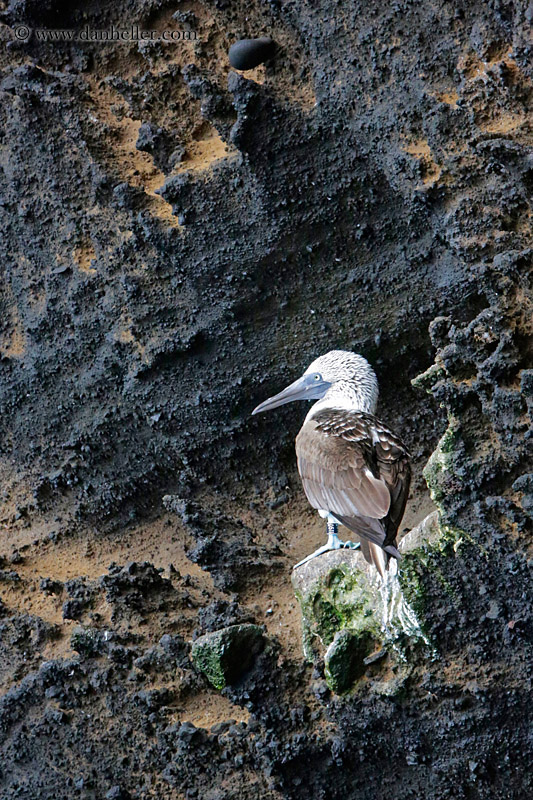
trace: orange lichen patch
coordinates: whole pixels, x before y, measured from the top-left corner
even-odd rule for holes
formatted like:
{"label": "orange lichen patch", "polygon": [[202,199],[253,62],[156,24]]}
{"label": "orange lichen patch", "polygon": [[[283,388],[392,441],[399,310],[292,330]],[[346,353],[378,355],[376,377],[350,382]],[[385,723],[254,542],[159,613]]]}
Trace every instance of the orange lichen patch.
{"label": "orange lichen patch", "polygon": [[[291,583],[291,574],[292,566],[297,560],[287,559],[287,569],[268,578],[262,585],[254,586],[253,591],[247,592],[240,595],[240,601],[246,606],[252,609],[258,622],[265,626],[268,635],[276,638],[280,643],[285,657],[296,660],[300,658],[303,651],[300,608]],[[318,542],[317,547],[323,544],[324,534],[323,526],[320,526],[320,532],[316,538]],[[302,552],[304,556],[314,548],[302,543]]]}
{"label": "orange lichen patch", "polygon": [[[197,623],[196,607],[205,592],[215,598],[223,596],[214,588],[211,576],[189,560],[186,555],[187,534],[179,529],[174,518],[166,515],[158,520],[121,531],[116,535],[101,537],[92,529],[54,541],[49,539],[19,548],[24,560],[13,566],[20,579],[15,581],[3,581],[0,585],[0,596],[7,609],[15,613],[35,616],[57,627],[57,635],[50,640],[43,651],[47,658],[71,657],[70,637],[80,622],[63,619],[62,606],[67,597],[65,589],[54,595],[41,590],[41,580],[46,577],[64,584],[71,579],[81,578],[94,583],[107,573],[111,563],[125,565],[131,561],[142,562],[147,561],[166,572],[179,591],[181,579],[171,566],[181,574],[191,576],[187,590],[194,599],[190,607],[182,607],[154,620],[148,631],[142,620],[128,617],[127,624],[129,630],[155,641],[165,632],[178,632],[188,638]],[[96,594],[96,604],[88,609],[89,618],[99,629],[110,628],[117,624],[112,619],[113,608],[107,602],[103,591]],[[4,555],[10,556],[12,546]],[[83,618],[81,624],[87,624],[87,618]],[[35,529],[32,540],[36,540]]]}
{"label": "orange lichen patch", "polygon": [[211,576],[187,558],[186,550],[193,542],[173,515],[164,515],[151,522],[147,522],[120,532],[120,535],[102,540],[94,540],[92,544],[92,559],[109,564],[109,559],[118,563],[126,563],[130,561],[149,561],[156,567],[168,569],[171,564],[182,574],[196,577],[204,587],[210,591],[214,590]]}
{"label": "orange lichen patch", "polygon": [[439,180],[442,173],[442,168],[433,160],[430,147],[426,140],[420,140],[404,145],[404,151],[413,156],[421,162],[423,176],[422,180],[425,185],[434,183]]}
{"label": "orange lichen patch", "polygon": [[531,231],[533,223],[533,214],[530,210],[521,215],[518,219],[515,228],[515,232],[523,234],[529,234]]}
{"label": "orange lichen patch", "polygon": [[228,150],[226,145],[220,137],[215,134],[206,139],[199,141],[192,145],[187,154],[187,157],[183,165],[187,170],[197,170],[199,171],[207,169],[214,163],[226,157]]}
{"label": "orange lichen patch", "polygon": [[24,332],[21,327],[20,323],[17,319],[8,331],[0,334],[0,355],[5,358],[12,359],[18,359],[23,357],[26,351],[26,337]]}
{"label": "orange lichen patch", "polygon": [[[316,97],[313,84],[309,82],[294,81],[294,84],[286,87],[286,97],[293,103],[299,106],[303,111],[307,111],[315,107],[316,101]],[[251,70],[242,71],[232,68],[233,71],[247,79],[252,81],[259,85],[264,86],[270,93],[275,94],[277,93],[279,77],[278,73],[274,76],[269,75],[265,65],[261,65]],[[344,85],[344,81],[339,81],[337,84],[341,90]]]}
{"label": "orange lichen patch", "polygon": [[478,122],[478,126],[483,132],[490,133],[507,134],[512,133],[520,129],[526,121],[526,117],[524,113],[516,113],[497,111],[490,120],[482,121]]}
{"label": "orange lichen patch", "polygon": [[[1,593],[2,601],[9,611],[37,616],[51,624],[62,625],[63,621],[61,609],[62,601],[54,595],[50,596],[39,590],[34,580],[21,580],[23,581],[11,582],[3,581],[1,585]],[[17,567],[17,573],[21,575],[21,570]]]}
{"label": "orange lichen patch", "polygon": [[404,150],[419,159],[427,157],[431,157],[431,151],[428,142],[425,140],[419,140],[408,144],[404,146]]}
{"label": "orange lichen patch", "polygon": [[135,336],[132,330],[132,321],[128,316],[123,314],[117,323],[114,329],[113,334],[115,340],[124,344],[129,344],[134,345],[140,358],[144,360],[145,351],[145,347]]}
{"label": "orange lichen patch", "polygon": [[459,98],[458,92],[455,90],[449,90],[437,94],[436,96],[439,101],[456,108]]}
{"label": "orange lichen patch", "polygon": [[139,151],[136,147],[141,121],[126,117],[114,122],[119,135],[116,140],[114,150],[115,164],[124,179],[132,186],[142,188],[150,199],[150,210],[154,215],[163,220],[171,227],[180,227],[177,219],[172,212],[172,206],[155,192],[165,183],[165,175],[155,165],[152,158],[149,154]]}
{"label": "orange lichen patch", "polygon": [[289,95],[290,99],[300,106],[303,111],[311,111],[316,105],[316,96],[313,85],[310,83],[304,84],[293,87],[289,90]]}
{"label": "orange lichen patch", "polygon": [[86,240],[77,245],[72,252],[73,258],[79,270],[87,274],[96,274],[97,270],[91,266],[96,254],[93,244],[90,240]]}
{"label": "orange lichen patch", "polygon": [[222,721],[248,722],[249,712],[245,709],[235,705],[227,698],[214,691],[209,691],[197,694],[179,702],[179,706],[176,710],[176,716],[182,722],[189,721],[197,727],[208,729],[213,725]]}
{"label": "orange lichen patch", "polygon": [[244,71],[233,68],[233,70],[247,79],[251,80],[260,85],[262,85],[265,83],[266,75],[266,68],[264,64],[263,64],[253,69]]}
{"label": "orange lichen patch", "polygon": [[236,154],[236,152],[225,143],[213,127],[207,123],[203,123],[195,133],[193,140],[187,149],[184,160],[177,167],[176,172],[191,171],[202,171],[207,169],[216,162]]}
{"label": "orange lichen patch", "polygon": [[495,46],[488,54],[486,60],[480,59],[476,54],[469,52],[461,56],[457,64],[457,69],[464,77],[466,81],[473,81],[479,78],[485,81],[488,79],[488,73],[501,64],[506,68],[508,75],[507,83],[516,83],[520,76],[520,70],[516,62],[512,56],[513,48],[506,45],[504,46]]}
{"label": "orange lichen patch", "polygon": [[130,329],[123,329],[115,332],[115,338],[119,341],[126,343],[131,343],[135,341],[134,337]]}
{"label": "orange lichen patch", "polygon": [[72,578],[81,576],[93,580],[106,573],[110,563],[125,564],[132,561],[149,561],[156,567],[162,567],[165,571],[172,564],[179,572],[197,577],[206,588],[213,589],[211,576],[188,559],[185,550],[189,538],[172,517],[165,515],[157,520],[121,531],[120,535],[101,538],[93,531],[87,531],[83,536],[73,534],[56,542],[42,541],[24,550],[24,562],[17,566],[17,572],[27,580],[37,581],[44,576],[64,582]]}
{"label": "orange lichen patch", "polygon": [[9,359],[18,359],[23,357],[26,351],[26,335],[19,316],[17,304],[10,285],[6,281],[0,296],[0,313],[3,308],[3,319],[0,320],[0,356]]}
{"label": "orange lichen patch", "polygon": [[485,76],[489,64],[479,58],[474,53],[470,52],[469,53],[461,56],[458,61],[457,66],[457,71],[462,74],[467,81],[471,81],[477,78]]}
{"label": "orange lichen patch", "polygon": [[92,76],[86,76],[90,89],[90,94],[93,105],[91,112],[110,130],[107,143],[111,151],[110,166],[123,181],[135,187],[142,188],[147,196],[149,211],[171,227],[180,227],[176,217],[172,214],[172,207],[155,191],[164,184],[166,176],[155,165],[152,158],[149,154],[137,150],[136,146],[141,122],[124,114],[125,106],[122,96],[106,83],[97,80]]}

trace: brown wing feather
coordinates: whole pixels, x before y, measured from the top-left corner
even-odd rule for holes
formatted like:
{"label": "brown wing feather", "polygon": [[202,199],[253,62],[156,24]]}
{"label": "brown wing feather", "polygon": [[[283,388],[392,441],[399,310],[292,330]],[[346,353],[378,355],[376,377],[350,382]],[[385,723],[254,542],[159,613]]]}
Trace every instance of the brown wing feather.
{"label": "brown wing feather", "polygon": [[402,442],[374,416],[366,413],[326,409],[304,424],[296,440],[298,466],[305,492],[312,506],[318,509],[325,509],[340,517],[345,525],[363,537],[380,544],[384,547],[393,544],[406,504],[410,480],[409,454]]}

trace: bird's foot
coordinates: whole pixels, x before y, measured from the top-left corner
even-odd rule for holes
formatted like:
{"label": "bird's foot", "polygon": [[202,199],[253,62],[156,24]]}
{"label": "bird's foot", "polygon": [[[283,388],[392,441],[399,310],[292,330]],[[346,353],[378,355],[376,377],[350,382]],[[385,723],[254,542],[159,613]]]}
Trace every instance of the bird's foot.
{"label": "bird's foot", "polygon": [[360,543],[355,543],[351,541],[344,542],[338,538],[337,534],[329,534],[327,543],[318,549],[301,561],[296,564],[294,568],[297,568],[318,556],[330,551],[344,548],[349,549],[356,549],[360,547]]}

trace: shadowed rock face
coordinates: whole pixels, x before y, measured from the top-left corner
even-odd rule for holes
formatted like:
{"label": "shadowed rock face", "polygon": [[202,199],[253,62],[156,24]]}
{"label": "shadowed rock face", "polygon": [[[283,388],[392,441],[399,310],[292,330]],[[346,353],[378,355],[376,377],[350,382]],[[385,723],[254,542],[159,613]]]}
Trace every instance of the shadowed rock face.
{"label": "shadowed rock face", "polygon": [[[219,798],[518,798],[531,794],[530,694],[531,628],[531,372],[531,11],[524,2],[319,4],[195,2],[184,10],[163,3],[57,4],[20,1],[3,5],[0,50],[0,227],[4,252],[0,290],[0,516],[4,558],[0,566],[0,675],[1,797],[61,798],[105,796]],[[413,658],[408,673],[389,674],[386,661],[370,662],[354,693],[335,700],[324,681],[321,662],[312,670],[301,658],[298,621],[291,622],[290,566],[310,551],[319,532],[300,494],[292,445],[303,407],[251,420],[250,409],[294,378],[314,357],[336,347],[360,351],[376,368],[382,391],[380,415],[404,437],[415,457],[411,524],[428,514],[422,469],[434,451],[425,473],[447,535],[437,548],[405,554],[404,590],[423,613],[439,659]],[[268,644],[239,679],[218,695],[190,660],[191,643],[203,635],[239,624],[265,624]],[[39,43],[35,28],[126,28],[135,22],[141,29],[196,31],[176,43]],[[230,71],[226,53],[232,41],[269,35],[278,45],[273,62],[244,77]],[[17,24],[35,30],[27,43],[13,39]]]}

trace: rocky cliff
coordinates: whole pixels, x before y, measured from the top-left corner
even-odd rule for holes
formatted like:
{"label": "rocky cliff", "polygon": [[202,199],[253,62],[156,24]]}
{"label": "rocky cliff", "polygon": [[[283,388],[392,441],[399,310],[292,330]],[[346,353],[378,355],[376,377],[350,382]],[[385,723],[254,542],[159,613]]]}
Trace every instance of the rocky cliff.
{"label": "rocky cliff", "polygon": [[[533,192],[531,3],[502,0],[295,3],[290,0],[94,3],[11,0],[0,5],[0,226],[3,248],[0,294],[0,798],[115,798],[292,799],[525,798],[532,792],[531,690],[532,336],[532,200]],[[434,653],[412,650],[407,669],[387,657],[371,660],[348,691],[332,693],[320,657],[310,664],[303,657],[300,614],[291,583],[291,566],[321,543],[324,528],[305,501],[296,475],[293,443],[304,409],[290,406],[252,420],[251,408],[295,378],[312,358],[335,347],[359,351],[374,365],[381,385],[380,416],[404,437],[412,452],[415,473],[405,531],[437,509],[443,540],[404,557],[404,587],[425,625]],[[226,51],[236,39],[270,35],[278,45],[273,60],[242,75],[230,69]],[[92,31],[129,30],[136,25],[150,38],[89,41]],[[75,30],[71,39],[43,41],[42,30]]]}

